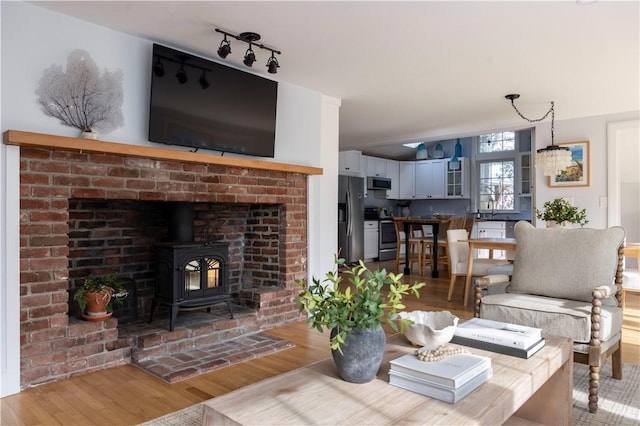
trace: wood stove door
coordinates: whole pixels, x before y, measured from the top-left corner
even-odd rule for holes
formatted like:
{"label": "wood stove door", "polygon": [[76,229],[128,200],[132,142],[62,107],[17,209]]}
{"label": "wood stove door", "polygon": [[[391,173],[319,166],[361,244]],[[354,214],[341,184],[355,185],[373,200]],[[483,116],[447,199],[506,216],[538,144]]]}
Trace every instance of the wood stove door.
{"label": "wood stove door", "polygon": [[184,299],[199,299],[226,294],[226,281],[224,263],[224,259],[216,256],[207,256],[190,259],[186,263],[184,269]]}

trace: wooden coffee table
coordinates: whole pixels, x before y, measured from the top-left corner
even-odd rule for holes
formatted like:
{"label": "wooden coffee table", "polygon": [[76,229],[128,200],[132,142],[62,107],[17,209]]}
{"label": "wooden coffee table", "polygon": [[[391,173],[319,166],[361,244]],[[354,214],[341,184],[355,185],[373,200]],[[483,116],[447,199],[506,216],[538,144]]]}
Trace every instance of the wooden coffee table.
{"label": "wooden coffee table", "polygon": [[572,425],[572,385],[573,380],[572,343],[570,339],[549,336],[545,347],[528,360],[470,348],[470,352],[491,357],[494,375],[486,383],[456,404],[447,404],[388,384],[389,360],[415,350],[401,334],[388,339],[386,355],[377,378],[367,384],[351,384],[340,379],[332,359],[324,360],[254,384],[205,402],[203,425],[303,425],[328,424],[335,425],[374,424],[478,425],[525,424]]}

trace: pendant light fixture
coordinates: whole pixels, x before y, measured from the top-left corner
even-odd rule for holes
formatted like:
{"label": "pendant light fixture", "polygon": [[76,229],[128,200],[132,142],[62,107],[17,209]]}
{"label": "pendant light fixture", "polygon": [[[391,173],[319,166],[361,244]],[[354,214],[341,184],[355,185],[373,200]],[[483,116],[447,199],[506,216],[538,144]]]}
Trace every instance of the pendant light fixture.
{"label": "pendant light fixture", "polygon": [[555,176],[571,165],[572,159],[570,150],[566,147],[561,147],[554,144],[554,121],[555,117],[554,104],[552,100],[550,108],[540,119],[530,119],[526,117],[519,111],[515,105],[514,100],[519,98],[520,94],[509,94],[504,97],[511,101],[511,105],[520,117],[531,123],[539,122],[547,118],[551,113],[551,145],[536,151],[535,162],[536,168],[541,168],[544,176]]}

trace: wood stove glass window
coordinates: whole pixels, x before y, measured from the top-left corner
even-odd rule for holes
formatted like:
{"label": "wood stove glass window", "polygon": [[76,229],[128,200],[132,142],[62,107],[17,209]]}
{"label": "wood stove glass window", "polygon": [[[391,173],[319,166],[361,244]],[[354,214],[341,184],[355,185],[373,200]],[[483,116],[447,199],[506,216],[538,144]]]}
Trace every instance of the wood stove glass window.
{"label": "wood stove glass window", "polygon": [[214,290],[219,288],[224,283],[221,283],[222,273],[222,263],[220,259],[208,257],[189,260],[185,266],[185,294],[187,298],[199,297],[208,290]]}

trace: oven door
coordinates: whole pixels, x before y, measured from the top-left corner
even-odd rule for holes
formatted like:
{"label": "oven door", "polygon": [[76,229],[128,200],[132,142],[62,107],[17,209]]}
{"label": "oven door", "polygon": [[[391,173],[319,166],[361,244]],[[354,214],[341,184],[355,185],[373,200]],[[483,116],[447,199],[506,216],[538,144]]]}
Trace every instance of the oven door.
{"label": "oven door", "polygon": [[394,259],[396,254],[397,241],[396,240],[395,226],[393,220],[381,220],[379,223],[379,234],[378,255],[380,261]]}

